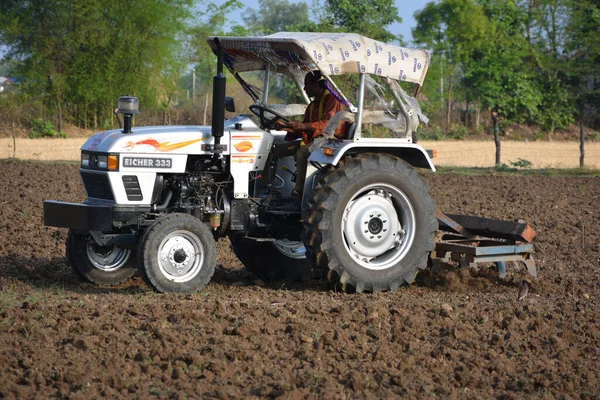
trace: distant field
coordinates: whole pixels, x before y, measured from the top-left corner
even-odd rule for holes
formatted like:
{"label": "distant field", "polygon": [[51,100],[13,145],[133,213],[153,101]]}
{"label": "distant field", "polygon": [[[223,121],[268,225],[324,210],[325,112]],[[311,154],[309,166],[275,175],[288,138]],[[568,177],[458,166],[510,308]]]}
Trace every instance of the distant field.
{"label": "distant field", "polygon": [[[546,168],[579,168],[579,142],[526,142],[506,141],[501,143],[501,162],[509,166],[520,159],[531,161],[533,169]],[[0,143],[0,159],[10,158],[14,157],[26,160],[78,160],[80,148],[86,138],[66,139],[16,139],[16,147],[11,138],[1,138]],[[438,157],[434,160],[434,164],[440,166],[481,167],[493,167],[495,159],[495,147],[493,141],[418,141],[425,149],[437,149]],[[585,165],[589,168],[600,169],[600,143],[586,143],[585,150]]]}

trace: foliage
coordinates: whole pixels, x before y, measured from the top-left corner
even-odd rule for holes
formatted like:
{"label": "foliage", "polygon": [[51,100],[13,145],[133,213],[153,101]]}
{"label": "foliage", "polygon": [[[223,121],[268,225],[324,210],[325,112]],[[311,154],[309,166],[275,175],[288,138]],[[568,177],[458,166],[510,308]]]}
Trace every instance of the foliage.
{"label": "foliage", "polygon": [[422,130],[418,132],[418,136],[417,137],[422,140],[426,140],[439,141],[447,139],[447,138],[444,134],[439,126],[436,126],[431,129]]}
{"label": "foliage", "polygon": [[[2,0],[0,4],[0,43],[7,52],[0,65],[1,73],[24,78],[19,91],[1,99],[0,120],[26,124],[24,109],[28,107],[27,118],[38,117],[54,122],[61,130],[62,119],[84,128],[108,128],[117,123],[112,112],[120,95],[130,94],[139,97],[145,115],[165,116],[165,121],[171,121],[170,115],[195,113],[190,121],[209,119],[212,78],[215,72],[215,58],[205,40],[210,35],[262,35],[284,30],[339,32],[354,32],[387,42],[402,42],[387,30],[391,23],[401,22],[393,0],[314,0],[309,11],[307,3],[288,0],[261,0],[258,10],[246,8],[242,25],[230,21],[228,13],[244,6],[239,0],[227,0],[219,4],[190,0],[134,0],[125,3],[105,0],[31,0]],[[417,25],[413,32],[416,44],[431,49],[429,73],[422,91],[425,100],[421,105],[434,126],[451,126],[451,114],[473,105],[486,114],[496,110],[502,125],[525,123],[550,132],[578,121],[597,127],[600,113],[600,42],[600,0],[440,0],[428,4],[415,15]],[[278,82],[269,89],[274,96],[285,98],[296,89],[288,83]],[[355,77],[345,76],[335,79],[342,89],[353,87]],[[467,128],[450,128],[452,137],[463,136]],[[434,130],[423,132],[421,136],[439,136]],[[198,112],[198,102],[204,102],[204,109]]]}
{"label": "foliage", "polygon": [[450,138],[458,140],[462,140],[466,137],[468,133],[468,128],[463,125],[456,125],[451,127],[450,134]]}
{"label": "foliage", "polygon": [[38,138],[54,137],[65,138],[69,136],[64,132],[57,132],[55,129],[54,124],[41,118],[37,118],[31,121],[31,129],[28,137],[33,139]]}
{"label": "foliage", "polygon": [[527,169],[531,168],[532,164],[532,162],[528,160],[520,158],[516,161],[509,161],[509,163],[512,167],[519,168]]}
{"label": "foliage", "polygon": [[111,114],[119,95],[132,94],[140,98],[141,103],[154,108],[177,89],[173,76],[181,66],[177,58],[181,44],[179,34],[185,30],[191,4],[189,0],[136,0],[135,4],[105,0],[35,1],[6,0],[0,4],[0,40],[9,47],[9,56],[22,62],[20,69],[27,83],[23,88],[34,96],[42,94],[47,107],[60,115],[64,114],[77,124],[83,126],[96,125],[98,121]]}
{"label": "foliage", "polygon": [[259,0],[259,6],[258,10],[247,8],[243,18],[248,27],[248,31],[252,34],[257,35],[266,35],[282,31],[290,31],[295,26],[309,23],[308,8],[306,2],[292,3],[286,0]]}
{"label": "foliage", "polygon": [[402,41],[402,37],[397,37],[388,31],[387,27],[395,22],[402,22],[397,9],[393,0],[316,0],[313,7],[314,17],[312,21],[297,24],[295,28],[299,31],[318,32],[349,32],[361,34],[376,40],[387,42]]}

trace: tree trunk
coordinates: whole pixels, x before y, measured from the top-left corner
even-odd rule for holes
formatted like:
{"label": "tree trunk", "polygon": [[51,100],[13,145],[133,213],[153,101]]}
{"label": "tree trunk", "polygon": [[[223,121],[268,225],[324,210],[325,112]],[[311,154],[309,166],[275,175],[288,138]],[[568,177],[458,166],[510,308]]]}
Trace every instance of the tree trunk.
{"label": "tree trunk", "polygon": [[13,120],[12,124],[13,130],[13,158],[16,158],[16,132],[15,123]]}
{"label": "tree trunk", "polygon": [[208,90],[205,97],[204,111],[203,116],[203,125],[206,126],[207,124],[207,113],[209,101],[209,95]]}
{"label": "tree trunk", "polygon": [[57,110],[58,118],[57,129],[59,133],[63,131],[62,125],[62,108],[60,102],[61,101],[57,101]]}
{"label": "tree trunk", "polygon": [[446,129],[448,130],[450,126],[451,118],[451,107],[452,99],[453,79],[453,75],[456,65],[453,65],[449,72],[449,80],[448,91],[447,106],[446,125]]}
{"label": "tree trunk", "polygon": [[440,55],[440,89],[441,103],[442,108],[444,104],[444,86],[443,67],[443,59]]}
{"label": "tree trunk", "polygon": [[480,124],[480,115],[479,102],[479,98],[478,98],[474,105],[475,107],[475,117],[474,126],[475,132],[478,132]]}
{"label": "tree trunk", "polygon": [[196,74],[195,67],[192,71],[192,104],[195,104],[196,98]]}
{"label": "tree trunk", "polygon": [[501,146],[499,134],[498,121],[498,116],[497,112],[492,112],[493,128],[494,136],[494,140],[496,148],[495,159],[495,164],[498,168],[501,164]]}
{"label": "tree trunk", "polygon": [[580,123],[580,168],[584,168],[585,166],[584,160],[585,156],[585,138],[583,122],[581,120]]}

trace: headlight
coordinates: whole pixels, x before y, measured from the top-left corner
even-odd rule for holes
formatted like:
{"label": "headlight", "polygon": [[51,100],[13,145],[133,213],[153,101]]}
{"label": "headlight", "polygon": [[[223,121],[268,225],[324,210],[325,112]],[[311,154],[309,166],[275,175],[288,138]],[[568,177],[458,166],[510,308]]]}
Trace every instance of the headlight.
{"label": "headlight", "polygon": [[86,153],[81,153],[81,168],[88,169],[108,171],[117,171],[119,163],[118,160],[118,155],[113,155],[93,153]]}
{"label": "headlight", "polygon": [[98,162],[97,164],[99,169],[107,169],[108,161],[108,156],[106,155],[101,155],[99,156],[98,157]]}

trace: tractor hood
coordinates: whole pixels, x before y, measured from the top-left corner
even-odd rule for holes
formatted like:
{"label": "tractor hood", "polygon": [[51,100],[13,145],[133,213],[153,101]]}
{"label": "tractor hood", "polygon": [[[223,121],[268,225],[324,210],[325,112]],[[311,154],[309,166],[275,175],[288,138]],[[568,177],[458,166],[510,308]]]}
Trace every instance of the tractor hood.
{"label": "tractor hood", "polygon": [[[81,148],[81,150],[108,153],[125,153],[129,152],[144,153],[199,154],[204,152],[201,145],[214,143],[210,126],[150,126],[133,128],[131,133],[125,134],[120,130],[113,130],[100,132],[90,137]],[[225,121],[225,132],[235,129],[247,131],[259,130],[256,124],[247,116],[239,116]],[[228,134],[223,139],[227,140]],[[229,144],[225,142],[221,144]]]}

